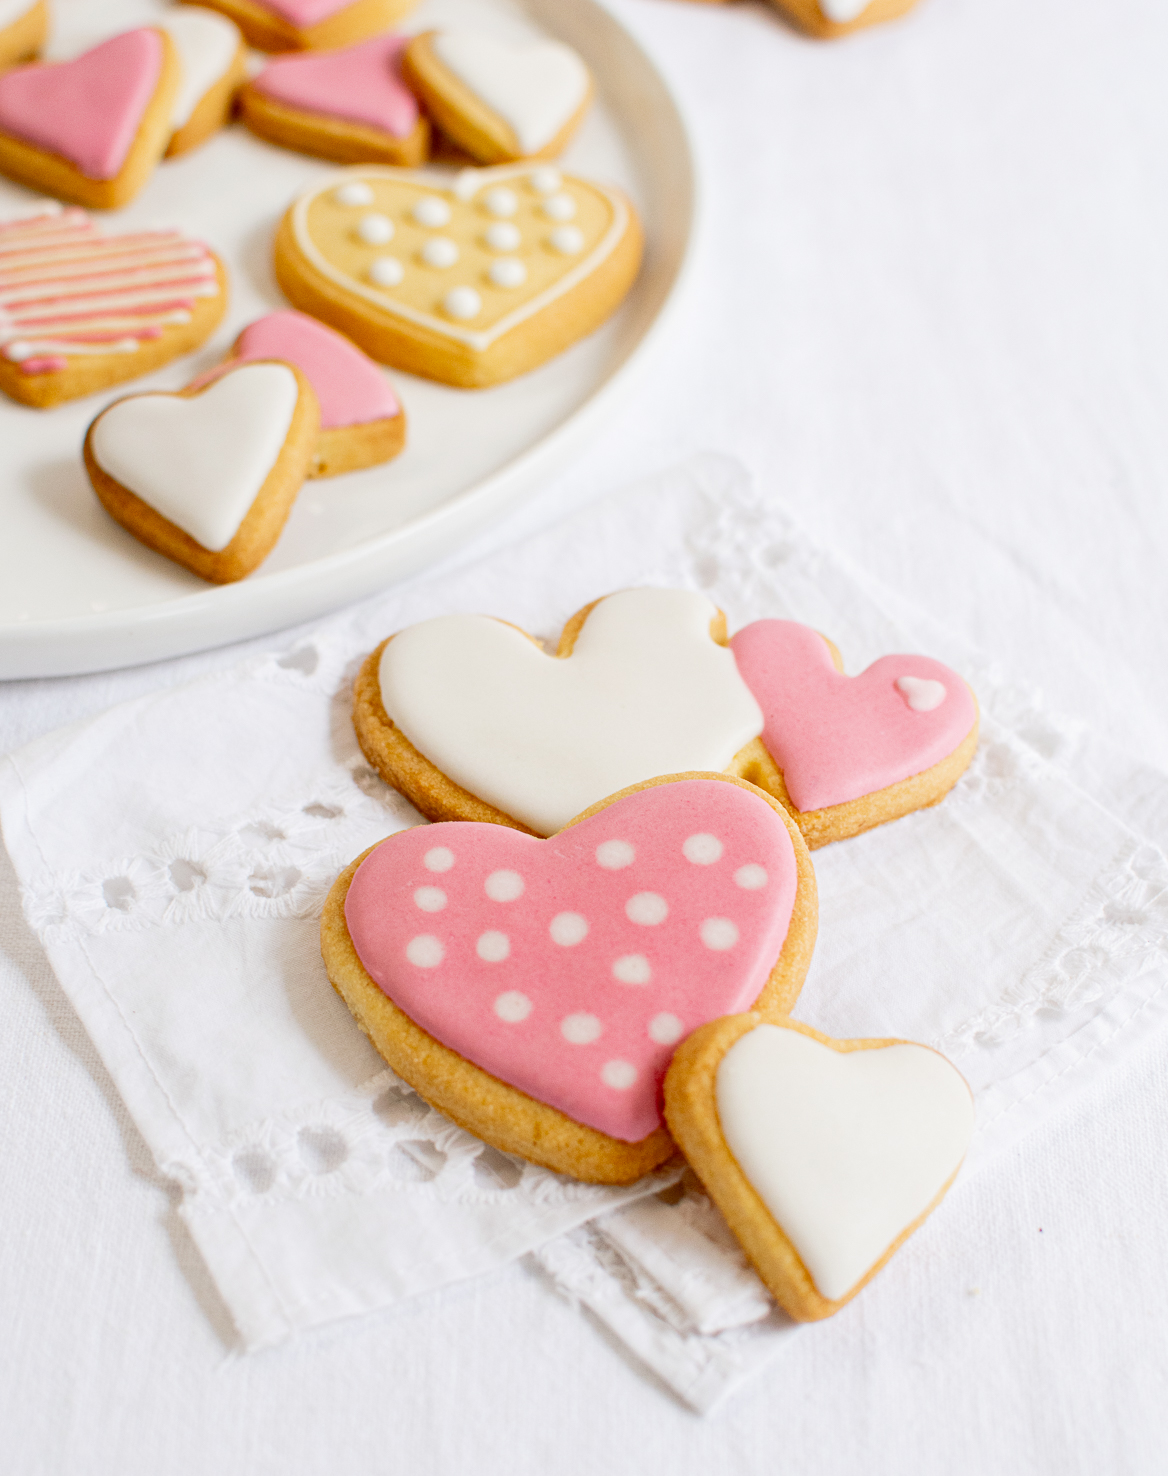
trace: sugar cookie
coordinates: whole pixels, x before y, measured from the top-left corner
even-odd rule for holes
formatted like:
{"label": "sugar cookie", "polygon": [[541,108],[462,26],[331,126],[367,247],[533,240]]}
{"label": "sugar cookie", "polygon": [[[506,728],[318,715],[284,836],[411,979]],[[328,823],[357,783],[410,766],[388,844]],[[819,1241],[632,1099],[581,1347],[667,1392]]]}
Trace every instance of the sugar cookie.
{"label": "sugar cookie", "polygon": [[689,590],[635,589],[614,594],[585,607],[566,625],[554,657],[514,626],[481,615],[450,615],[428,620],[396,634],[367,657],[355,684],[354,725],[363,751],[380,773],[430,818],[490,821],[548,836],[603,796],[666,772],[734,769],[739,754],[762,731],[762,715],[725,645],[725,617],[706,596]]}
{"label": "sugar cookie", "polygon": [[913,8],[918,0],[771,0],[776,7],[811,35],[821,39],[831,39],[843,36],[864,27],[899,18]]}
{"label": "sugar cookie", "polygon": [[665,1113],[670,1131],[769,1289],[789,1316],[805,1322],[830,1316],[857,1294],[942,1200],[962,1163],[973,1129],[973,1103],[968,1084],[945,1058],[927,1047],[896,1040],[834,1040],[787,1018],[755,1012],[720,1019],[695,1030],[676,1052],[665,1080]]}
{"label": "sugar cookie", "polygon": [[287,362],[263,361],[233,367],[209,385],[175,394],[149,393],[118,400],[92,422],[84,443],[85,466],[96,494],[109,513],[143,543],[209,581],[226,584],[244,577],[267,556],[278,537],[314,455],[319,426],[318,402],[307,377]]}
{"label": "sugar cookie", "polygon": [[816,631],[792,621],[762,620],[745,627],[730,642],[740,673],[760,704],[765,719],[757,765],[750,770],[751,778],[786,804],[812,850],[940,801],[972,761],[978,738],[978,707],[972,691],[960,676],[939,662],[924,656],[883,656],[855,678],[844,676],[838,651]]}
{"label": "sugar cookie", "polygon": [[48,0],[0,0],[0,69],[33,59],[39,54],[48,37],[49,27]]}
{"label": "sugar cookie", "polygon": [[380,1053],[427,1100],[488,1143],[574,1177],[596,1182],[629,1182],[666,1160],[674,1149],[660,1117],[660,1084],[675,1044],[699,1024],[757,999],[767,1009],[797,997],[813,950],[817,918],[813,870],[803,842],[780,804],[751,786],[722,775],[680,774],[634,786],[591,807],[553,838],[542,840],[490,823],[422,826],[392,835],[346,869],[329,894],[322,919],[322,952],[330,979]]}
{"label": "sugar cookie", "polygon": [[236,94],[247,75],[247,52],[239,28],[224,17],[207,10],[190,8],[168,11],[158,22],[178,49],[182,78],[171,117],[172,133],[165,157],[177,157],[195,149],[231,120]]}
{"label": "sugar cookie", "polygon": [[428,154],[430,129],[415,97],[402,80],[399,66],[409,38],[386,34],[340,51],[276,57],[243,90],[240,97],[241,119],[253,133],[281,146],[341,163],[375,163],[414,167],[424,162]]}
{"label": "sugar cookie", "polygon": [[417,0],[185,0],[189,4],[202,6],[224,14],[239,27],[250,46],[269,52],[315,49],[324,50],[348,46],[383,31],[415,7]]}
{"label": "sugar cookie", "polygon": [[589,71],[577,53],[559,41],[543,40],[514,44],[464,30],[428,30],[410,43],[404,62],[405,75],[444,134],[481,165],[491,165],[521,160],[552,159],[562,152],[586,112],[594,92]]}
{"label": "sugar cookie", "polygon": [[621,193],[545,168],[510,167],[462,173],[450,188],[440,176],[370,167],[345,171],[306,191],[285,216],[276,240],[275,265],[280,286],[294,305],[342,330],[375,359],[400,369],[463,387],[490,386],[530,370],[594,330],[615,310],[632,285],[641,261],[642,235],[634,209]]}
{"label": "sugar cookie", "polygon": [[144,375],[201,345],[221,320],[227,303],[226,269],[208,247],[173,230],[152,229],[105,236],[83,211],[50,201],[37,203],[26,216],[0,220],[0,390],[24,404],[43,409]]}
{"label": "sugar cookie", "polygon": [[30,187],[91,208],[116,209],[129,202],[143,186],[169,145],[173,112],[182,74],[177,48],[163,29],[149,27],[121,33],[69,62],[31,64],[0,74],[0,171]]}

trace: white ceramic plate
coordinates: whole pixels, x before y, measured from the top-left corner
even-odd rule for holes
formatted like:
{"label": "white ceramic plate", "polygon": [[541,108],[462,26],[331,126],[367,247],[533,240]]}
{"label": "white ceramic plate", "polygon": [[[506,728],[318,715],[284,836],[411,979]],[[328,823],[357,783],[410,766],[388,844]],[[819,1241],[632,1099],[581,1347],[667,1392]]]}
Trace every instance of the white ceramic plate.
{"label": "white ceramic plate", "polygon": [[[104,402],[131,389],[177,389],[220,358],[244,324],[283,303],[272,274],[271,243],[275,226],[294,195],[336,167],[268,146],[234,126],[188,157],[161,166],[132,206],[105,218],[115,229],[143,223],[173,224],[208,240],[227,261],[233,282],[225,324],[203,350],[129,386],[43,413],[0,400],[0,678],[72,674],[151,661],[255,635],[307,619],[377,590],[439,558],[529,495],[603,422],[614,397],[624,392],[662,324],[683,274],[695,211],[694,163],[682,119],[665,83],[633,38],[593,0],[424,0],[405,28],[464,23],[502,35],[555,34],[578,49],[598,80],[598,99],[562,162],[572,171],[622,186],[638,204],[647,231],[646,263],[629,298],[609,325],[542,368],[495,390],[464,392],[393,373],[409,418],[409,447],[390,465],[305,486],[278,545],[261,569],[237,585],[212,588],[138,544],[103,512],[89,487],[78,452],[87,426]],[[49,56],[71,56],[91,41],[159,15],[159,0],[101,0],[101,33],[93,31],[94,8],[77,0],[57,0],[58,30]],[[0,179],[0,214],[28,203],[31,194]]]}

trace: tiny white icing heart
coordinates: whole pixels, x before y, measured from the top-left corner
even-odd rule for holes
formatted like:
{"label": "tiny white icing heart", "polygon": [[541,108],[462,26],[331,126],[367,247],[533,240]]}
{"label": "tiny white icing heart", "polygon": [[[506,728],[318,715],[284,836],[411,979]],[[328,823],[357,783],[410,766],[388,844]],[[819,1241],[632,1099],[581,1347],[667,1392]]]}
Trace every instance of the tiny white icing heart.
{"label": "tiny white icing heart", "polygon": [[510,45],[479,34],[462,31],[446,31],[435,35],[431,47],[440,61],[512,128],[525,155],[537,152],[551,141],[579,108],[587,93],[590,79],[586,68],[575,52],[560,42],[540,41],[519,45]]}
{"label": "tiny white icing heart", "polygon": [[858,18],[871,4],[873,0],[819,0],[820,9],[827,19],[837,24],[846,24]]}
{"label": "tiny white icing heart", "polygon": [[455,782],[543,835],[550,835],[593,803],[625,787],[659,775],[694,770],[720,771],[762,730],[762,715],[729,650],[709,638],[716,607],[702,594],[684,590],[644,589],[625,591],[602,600],[589,615],[567,660],[549,657],[513,626],[478,615],[442,616],[409,628],[387,643],[380,665],[380,687],[386,712],[418,750]]}
{"label": "tiny white icing heart", "polygon": [[286,365],[262,362],[232,370],[198,395],[188,398],[163,394],[135,395],[112,406],[95,424],[90,444],[95,460],[105,472],[210,551],[219,553],[231,542],[279,456],[291,427],[299,393],[296,375]]}
{"label": "tiny white icing heart", "polygon": [[822,1297],[840,1301],[930,1204],[961,1164],[973,1129],[973,1102],[964,1079],[942,1056],[920,1045],[902,1044],[841,1052],[795,1030],[762,1023],[744,1035],[725,1053],[717,1069],[716,1102],[723,1137],[742,1171],[794,1247]]}
{"label": "tiny white icing heart", "polygon": [[908,706],[915,711],[926,712],[933,711],[941,705],[946,696],[946,686],[938,680],[905,675],[897,679],[896,686],[905,698]]}

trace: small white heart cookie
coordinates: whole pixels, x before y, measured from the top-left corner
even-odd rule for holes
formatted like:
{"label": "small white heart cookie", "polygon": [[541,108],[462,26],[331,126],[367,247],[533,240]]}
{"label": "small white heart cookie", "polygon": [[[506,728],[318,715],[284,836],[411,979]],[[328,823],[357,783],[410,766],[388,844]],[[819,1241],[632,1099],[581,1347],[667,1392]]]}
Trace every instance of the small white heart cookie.
{"label": "small white heart cookie", "polygon": [[835,39],[863,27],[899,18],[914,7],[918,0],[771,0],[776,7],[811,35],[821,39]]}
{"label": "small white heart cookie", "polygon": [[758,1272],[784,1310],[797,1320],[816,1320],[833,1314],[859,1291],[938,1204],[952,1182],[965,1155],[975,1122],[971,1092],[962,1077],[940,1054],[926,1047],[898,1040],[835,1041],[785,1017],[730,1016],[695,1031],[674,1056],[665,1084],[666,1117],[671,1133],[725,1217]]}
{"label": "small white heart cookie", "polygon": [[236,93],[247,77],[247,51],[240,31],[232,21],[207,9],[191,7],[166,11],[157,24],[169,34],[179,54],[182,78],[172,110],[172,134],[165,156],[172,159],[195,149],[230,120]]}
{"label": "small white heart cookie", "polygon": [[590,73],[579,56],[565,44],[547,39],[514,45],[468,30],[427,31],[413,40],[403,60],[403,75],[420,97],[442,131],[480,164],[495,164],[525,159],[553,159],[562,151],[584,115],[593,94]]}
{"label": "small white heart cookie", "polygon": [[265,361],[232,368],[208,385],[174,394],[158,393],[130,396],[108,407],[90,426],[84,445],[85,464],[96,493],[110,514],[138,539],[207,580],[222,583],[240,579],[262,561],[276,541],[310,465],[319,428],[318,400],[306,376],[287,362]]}

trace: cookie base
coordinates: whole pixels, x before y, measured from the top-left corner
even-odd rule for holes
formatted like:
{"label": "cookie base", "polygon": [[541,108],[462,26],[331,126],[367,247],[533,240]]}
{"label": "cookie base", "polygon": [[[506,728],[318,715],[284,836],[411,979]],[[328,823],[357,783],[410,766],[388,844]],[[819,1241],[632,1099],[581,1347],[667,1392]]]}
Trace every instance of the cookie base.
{"label": "cookie base", "polygon": [[294,151],[344,164],[376,163],[399,167],[417,167],[428,158],[430,144],[430,124],[424,116],[420,116],[409,134],[401,139],[373,126],[297,109],[268,97],[252,83],[243,88],[239,99],[241,120],[250,131],[269,142]]}
{"label": "cookie base", "polygon": [[832,22],[823,12],[816,0],[771,0],[772,4],[798,27],[816,39],[837,39],[865,27],[897,19],[908,13],[916,4],[918,0],[872,0],[867,9],[853,20],[845,23]]}
{"label": "cookie base", "polygon": [[309,479],[324,479],[387,462],[397,456],[404,448],[407,436],[407,419],[403,409],[397,415],[355,426],[320,430],[316,449],[308,473]]}
{"label": "cookie base", "polygon": [[249,45],[262,51],[275,52],[341,48],[369,38],[388,28],[414,8],[418,0],[355,0],[346,7],[312,26],[299,28],[250,0],[182,0],[216,11],[230,19],[239,27]]}
{"label": "cookie base", "polygon": [[164,158],[175,158],[192,151],[230,122],[234,111],[237,93],[247,78],[247,51],[242,39],[230,68],[202,97],[186,123],[172,134]]}
{"label": "cookie base", "polygon": [[36,59],[47,41],[50,27],[48,0],[37,0],[26,13],[9,25],[0,30],[0,70]]}

